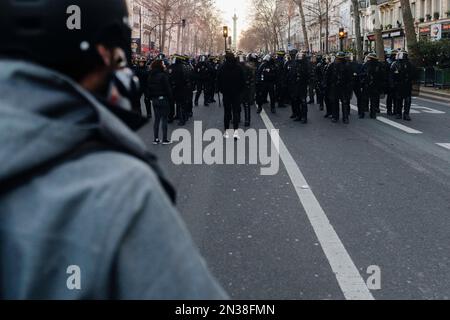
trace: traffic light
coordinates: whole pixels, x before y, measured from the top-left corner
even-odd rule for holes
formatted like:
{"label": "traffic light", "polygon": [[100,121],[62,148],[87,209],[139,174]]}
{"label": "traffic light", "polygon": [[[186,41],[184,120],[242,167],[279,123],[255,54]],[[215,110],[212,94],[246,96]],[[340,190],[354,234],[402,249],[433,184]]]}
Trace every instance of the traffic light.
{"label": "traffic light", "polygon": [[339,39],[344,39],[346,36],[346,32],[345,34],[344,28],[339,28]]}
{"label": "traffic light", "polygon": [[228,28],[229,27],[225,26],[223,28],[223,36],[224,38],[228,38]]}

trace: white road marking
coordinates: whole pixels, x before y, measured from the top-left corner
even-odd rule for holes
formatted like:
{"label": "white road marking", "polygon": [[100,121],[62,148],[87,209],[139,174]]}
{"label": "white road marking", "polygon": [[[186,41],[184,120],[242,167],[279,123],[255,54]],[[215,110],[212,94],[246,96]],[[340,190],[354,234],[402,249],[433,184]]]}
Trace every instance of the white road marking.
{"label": "white road marking", "polygon": [[[277,150],[284,164],[301,203],[305,211],[328,261],[335,275],[339,285],[346,299],[351,300],[375,300],[345,248],[318,201],[311,189],[304,187],[309,185],[294,159],[281,138],[276,136],[279,141]],[[263,109],[261,117],[266,127],[271,134],[272,141],[276,141],[272,132],[275,129],[273,124]],[[274,143],[275,147],[278,144]]]}
{"label": "white road marking", "polygon": [[[380,108],[382,112],[383,111],[385,113],[387,113],[387,108],[385,104],[381,103],[379,104],[383,107]],[[411,108],[410,113],[413,114],[419,114],[422,112],[412,109],[414,108]]]}
{"label": "white road marking", "polygon": [[448,107],[450,107],[450,102],[446,102],[433,100],[421,97],[412,97],[413,100],[418,101],[416,100],[421,100],[432,103],[437,104]]}
{"label": "white road marking", "polygon": [[[422,134],[422,132],[411,128],[406,126],[390,120],[384,117],[378,116],[377,115],[377,120],[384,123],[394,127],[407,133],[414,134]],[[358,110],[356,106],[352,105],[351,104],[351,109],[354,110]]]}
{"label": "white road marking", "polygon": [[417,105],[412,105],[411,108],[418,109],[424,113],[437,114],[445,114],[445,112],[434,109],[433,108],[425,107]]}
{"label": "white road marking", "polygon": [[437,145],[447,149],[450,150],[450,143],[436,143]]}

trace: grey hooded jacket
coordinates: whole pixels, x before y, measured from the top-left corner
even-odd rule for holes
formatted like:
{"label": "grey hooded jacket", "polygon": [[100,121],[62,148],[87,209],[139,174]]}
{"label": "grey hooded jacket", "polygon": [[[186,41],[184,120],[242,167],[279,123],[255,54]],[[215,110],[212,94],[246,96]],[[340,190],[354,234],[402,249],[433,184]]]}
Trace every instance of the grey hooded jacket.
{"label": "grey hooded jacket", "polygon": [[[7,299],[223,299],[228,297],[210,273],[189,235],[179,215],[161,186],[155,172],[138,157],[146,152],[145,144],[121,121],[91,95],[71,80],[58,73],[30,63],[0,59],[0,298]],[[15,178],[67,153],[81,144],[95,138],[100,138],[115,145],[124,152],[103,149],[64,161],[39,174],[32,175],[25,182],[11,187],[7,183]]]}

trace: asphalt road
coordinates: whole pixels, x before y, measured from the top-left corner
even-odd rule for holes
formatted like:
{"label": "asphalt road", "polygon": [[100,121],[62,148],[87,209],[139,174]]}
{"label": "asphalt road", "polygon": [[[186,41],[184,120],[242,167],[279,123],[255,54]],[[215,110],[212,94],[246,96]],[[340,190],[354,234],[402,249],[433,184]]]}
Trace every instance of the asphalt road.
{"label": "asphalt road", "polygon": [[[151,123],[138,132],[156,155],[179,191],[178,207],[194,239],[212,271],[232,297],[236,299],[340,299],[363,298],[386,299],[450,299],[450,105],[422,99],[413,99],[412,122],[399,121],[382,113],[378,120],[366,119],[360,120],[353,110],[349,125],[331,123],[315,105],[310,106],[309,124],[305,125],[289,120],[290,108],[278,109],[274,116],[268,112],[265,120],[253,110],[252,129],[266,129],[269,124],[278,129],[282,142],[279,172],[273,176],[261,176],[261,165],[174,165],[171,156],[172,146],[154,146]],[[201,121],[203,129],[222,128],[223,108],[213,105],[209,107],[196,107],[193,121]],[[371,276],[367,271],[369,265],[380,268],[380,289],[369,290],[365,284]],[[191,120],[185,128],[193,133],[194,125]],[[180,129],[173,124],[169,130]]]}

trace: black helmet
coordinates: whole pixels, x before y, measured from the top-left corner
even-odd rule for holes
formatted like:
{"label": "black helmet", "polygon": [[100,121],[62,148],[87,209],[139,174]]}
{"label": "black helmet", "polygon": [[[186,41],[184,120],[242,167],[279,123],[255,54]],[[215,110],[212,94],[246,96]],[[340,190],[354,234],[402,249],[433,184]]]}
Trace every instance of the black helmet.
{"label": "black helmet", "polygon": [[298,50],[297,49],[293,49],[289,51],[289,55],[290,55],[292,59],[295,59],[298,53]]}
{"label": "black helmet", "polygon": [[95,46],[100,43],[110,48],[119,47],[124,50],[129,61],[131,57],[131,29],[129,23],[128,10],[126,0],[109,0],[106,5],[104,1],[86,0],[33,0],[23,1],[1,0],[0,5],[0,55],[23,58],[51,67],[57,68],[73,64],[83,64],[98,58]]}

